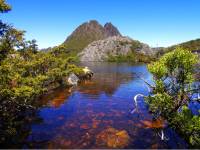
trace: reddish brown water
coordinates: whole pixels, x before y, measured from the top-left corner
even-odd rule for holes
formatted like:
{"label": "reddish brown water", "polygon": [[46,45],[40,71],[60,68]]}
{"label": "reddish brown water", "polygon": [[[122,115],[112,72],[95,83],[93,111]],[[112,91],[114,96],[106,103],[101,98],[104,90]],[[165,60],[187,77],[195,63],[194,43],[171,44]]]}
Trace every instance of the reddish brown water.
{"label": "reddish brown water", "polygon": [[[95,72],[93,79],[90,81],[85,81],[78,86],[70,89],[59,89],[41,99],[41,103],[45,105],[38,112],[39,122],[31,124],[31,132],[26,140],[26,144],[24,144],[24,148],[187,148],[185,141],[178,136],[175,131],[167,127],[162,119],[153,122],[151,121],[152,117],[148,110],[147,106],[141,97],[139,100],[139,108],[137,112],[131,113],[134,108],[133,99],[134,95],[141,93],[147,96],[148,92],[146,85],[140,79],[136,78],[137,73],[143,76],[147,81],[151,82],[151,76],[147,70],[145,65],[135,65],[124,63],[120,64],[112,63],[91,63],[89,64],[85,64]],[[160,136],[158,135],[163,127],[166,138],[165,140],[161,140]]]}

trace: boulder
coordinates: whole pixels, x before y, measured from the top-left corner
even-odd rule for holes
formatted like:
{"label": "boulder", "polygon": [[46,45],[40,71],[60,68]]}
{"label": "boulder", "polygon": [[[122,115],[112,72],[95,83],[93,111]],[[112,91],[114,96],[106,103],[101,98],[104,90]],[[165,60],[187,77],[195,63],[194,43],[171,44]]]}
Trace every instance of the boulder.
{"label": "boulder", "polygon": [[94,73],[87,67],[84,67],[83,70],[84,74],[80,75],[79,74],[79,78],[80,80],[91,79]]}
{"label": "boulder", "polygon": [[69,85],[77,85],[78,84],[79,78],[73,73],[71,73],[68,78],[67,81]]}

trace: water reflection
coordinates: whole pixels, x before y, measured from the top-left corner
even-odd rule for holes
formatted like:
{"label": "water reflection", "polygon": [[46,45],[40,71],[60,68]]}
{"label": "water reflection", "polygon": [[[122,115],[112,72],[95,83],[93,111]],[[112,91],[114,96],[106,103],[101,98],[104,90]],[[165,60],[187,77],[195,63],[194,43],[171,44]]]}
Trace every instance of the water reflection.
{"label": "water reflection", "polygon": [[[43,122],[36,124],[32,124],[32,132],[29,136],[26,141],[30,144],[23,147],[38,148],[187,148],[186,144],[174,131],[169,128],[165,128],[165,134],[172,140],[166,141],[162,141],[154,129],[154,127],[163,126],[163,121],[151,122],[152,117],[149,113],[146,105],[142,99],[138,103],[139,110],[133,114],[129,113],[134,109],[133,100],[133,96],[140,93],[147,95],[148,91],[142,80],[137,79],[135,75],[142,73],[145,80],[151,82],[151,76],[148,72],[145,65],[137,65],[122,63],[124,64],[108,63],[90,63],[81,65],[87,66],[95,72],[94,78],[90,81],[83,82],[80,86],[70,89],[59,89],[41,99],[42,103],[48,105],[39,110],[39,115],[43,120]],[[108,143],[101,138],[109,139]],[[118,140],[117,144],[112,144],[117,142],[112,140]],[[106,134],[111,132],[113,135]]]}
{"label": "water reflection", "polygon": [[100,95],[104,92],[107,96],[112,96],[119,86],[123,83],[123,84],[127,83],[133,79],[134,77],[132,73],[117,73],[113,74],[107,73],[99,73],[95,75],[92,81],[87,81],[82,83],[80,87],[78,87],[78,91],[83,94],[88,94],[89,96],[94,95]]}

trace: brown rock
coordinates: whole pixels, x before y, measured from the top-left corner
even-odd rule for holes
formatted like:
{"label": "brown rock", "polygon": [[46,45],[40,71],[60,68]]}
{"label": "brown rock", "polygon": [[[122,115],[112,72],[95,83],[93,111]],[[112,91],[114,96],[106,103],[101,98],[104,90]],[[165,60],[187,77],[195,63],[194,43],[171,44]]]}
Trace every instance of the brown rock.
{"label": "brown rock", "polygon": [[166,126],[165,122],[162,118],[158,118],[158,119],[154,121],[148,120],[144,120],[140,122],[144,124],[143,125],[147,128],[164,128]]}
{"label": "brown rock", "polygon": [[99,147],[100,146],[108,148],[126,148],[124,147],[128,146],[130,139],[129,135],[128,135],[127,131],[123,130],[118,130],[111,127],[108,128],[99,133],[96,137],[96,143]]}
{"label": "brown rock", "polygon": [[151,144],[151,149],[158,149],[158,144],[157,143],[152,145]]}
{"label": "brown rock", "polygon": [[57,138],[49,143],[48,146],[49,149],[54,149],[59,147],[60,148],[70,148],[72,143],[71,141],[62,137],[57,137]]}
{"label": "brown rock", "polygon": [[90,128],[87,124],[83,124],[79,127],[82,129],[89,129]]}
{"label": "brown rock", "polygon": [[101,122],[100,120],[93,119],[92,122],[92,128],[97,128]]}

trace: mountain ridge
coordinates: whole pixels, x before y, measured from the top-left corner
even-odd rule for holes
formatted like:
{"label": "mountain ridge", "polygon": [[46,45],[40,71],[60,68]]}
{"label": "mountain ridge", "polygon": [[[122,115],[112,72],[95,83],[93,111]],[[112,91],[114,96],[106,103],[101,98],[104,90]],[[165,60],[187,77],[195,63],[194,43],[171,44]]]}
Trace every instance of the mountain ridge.
{"label": "mountain ridge", "polygon": [[80,51],[93,41],[100,40],[113,36],[121,36],[121,34],[117,28],[111,23],[106,23],[103,27],[98,21],[94,20],[90,20],[89,22],[86,22],[78,26],[72,33],[72,34],[67,37],[63,44],[65,47],[71,51],[78,52]]}

